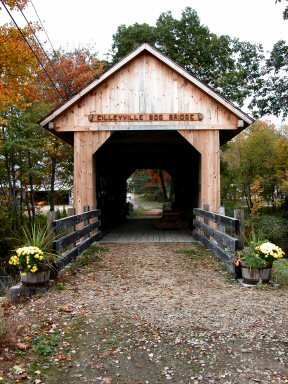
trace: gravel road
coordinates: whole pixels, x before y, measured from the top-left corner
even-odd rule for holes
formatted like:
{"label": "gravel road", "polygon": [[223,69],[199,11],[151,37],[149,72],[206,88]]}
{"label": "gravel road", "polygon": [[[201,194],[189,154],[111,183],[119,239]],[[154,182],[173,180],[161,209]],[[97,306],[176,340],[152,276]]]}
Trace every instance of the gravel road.
{"label": "gravel road", "polygon": [[62,338],[59,350],[42,369],[38,383],[54,384],[67,383],[131,384],[184,383],[209,383],[236,384],[261,383],[265,384],[288,383],[287,353],[288,349],[288,293],[287,289],[268,287],[244,288],[230,278],[224,267],[199,244],[109,244],[101,260],[76,271],[71,269],[64,272],[60,280],[64,288],[62,291],[52,290],[42,297],[14,308],[14,318],[21,323],[45,324],[48,332],[60,332]]}

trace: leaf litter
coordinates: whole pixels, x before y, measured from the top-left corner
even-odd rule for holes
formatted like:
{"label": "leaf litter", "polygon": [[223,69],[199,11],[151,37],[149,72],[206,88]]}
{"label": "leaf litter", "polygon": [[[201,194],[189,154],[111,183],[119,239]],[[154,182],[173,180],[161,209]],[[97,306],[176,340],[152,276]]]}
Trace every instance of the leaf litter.
{"label": "leaf litter", "polygon": [[42,297],[31,299],[22,305],[6,307],[6,314],[10,322],[17,329],[21,324],[21,334],[16,336],[15,345],[6,351],[11,361],[5,360],[5,349],[1,357],[8,367],[0,376],[8,383],[17,381],[33,383],[94,383],[107,384],[207,383],[236,384],[261,383],[265,384],[288,383],[287,357],[288,353],[287,317],[288,301],[287,290],[268,287],[246,289],[237,284],[232,284],[221,264],[212,257],[210,253],[198,244],[110,244],[100,261],[78,268],[68,268],[60,275],[59,282],[64,289],[60,291],[52,290]]}

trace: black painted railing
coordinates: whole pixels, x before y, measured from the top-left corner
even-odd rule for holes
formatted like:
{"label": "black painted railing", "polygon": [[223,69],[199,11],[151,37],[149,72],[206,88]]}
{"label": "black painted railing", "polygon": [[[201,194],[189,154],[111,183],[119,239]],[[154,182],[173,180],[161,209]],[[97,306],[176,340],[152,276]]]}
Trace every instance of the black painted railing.
{"label": "black painted railing", "polygon": [[101,233],[100,229],[101,223],[99,219],[100,215],[100,209],[92,210],[77,215],[73,215],[62,219],[52,221],[52,227],[56,238],[53,242],[53,251],[59,255],[57,263],[57,270],[60,270],[73,261],[88,247],[94,242],[101,238]]}

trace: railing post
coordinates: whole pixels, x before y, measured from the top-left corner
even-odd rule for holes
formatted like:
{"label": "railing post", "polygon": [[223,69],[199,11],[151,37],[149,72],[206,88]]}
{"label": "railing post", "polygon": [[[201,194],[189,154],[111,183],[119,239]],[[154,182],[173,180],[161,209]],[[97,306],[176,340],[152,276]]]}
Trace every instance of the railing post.
{"label": "railing post", "polygon": [[[203,222],[209,226],[210,226],[210,221],[208,217],[204,216],[203,221]],[[209,204],[205,204],[204,203],[203,208],[205,211],[209,211],[210,209]],[[203,230],[202,235],[203,235],[209,239],[210,239],[210,236],[207,236]]]}
{"label": "railing post", "polygon": [[53,240],[55,237],[55,233],[54,233],[52,224],[53,222],[56,218],[56,212],[54,211],[48,211],[47,216],[47,220],[48,232],[49,236],[53,237]]}
{"label": "railing post", "polygon": [[[223,216],[225,216],[225,207],[219,207],[218,213]],[[224,233],[226,233],[226,231],[225,226],[221,225],[219,225],[219,230]]]}
{"label": "railing post", "polygon": [[[67,214],[68,216],[67,217],[75,215],[75,208],[68,208],[67,210]],[[72,233],[73,232],[76,230],[76,225],[74,225],[69,228],[68,229],[68,233]],[[67,249],[71,249],[75,247],[76,247],[76,242],[75,242],[71,244],[67,247]]]}
{"label": "railing post", "polygon": [[242,249],[243,249],[244,245],[244,236],[245,224],[245,220],[244,209],[234,209],[234,218],[239,220],[240,226],[239,231],[240,232],[236,233],[236,236],[239,240],[239,248]]}
{"label": "railing post", "polygon": [[[89,205],[85,205],[83,208],[83,212],[88,212],[90,210],[90,206]],[[85,219],[87,220],[84,220],[84,227],[90,224],[90,220],[89,219]],[[90,238],[90,234],[88,234],[84,236],[84,240],[88,238],[89,236]]]}

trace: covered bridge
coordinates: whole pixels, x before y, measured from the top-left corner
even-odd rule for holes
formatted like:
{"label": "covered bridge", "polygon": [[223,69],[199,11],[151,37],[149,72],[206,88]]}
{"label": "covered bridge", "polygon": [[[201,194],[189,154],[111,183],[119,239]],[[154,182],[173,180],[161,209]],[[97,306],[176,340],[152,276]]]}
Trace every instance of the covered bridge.
{"label": "covered bridge", "polygon": [[213,212],[220,206],[220,147],[254,121],[238,108],[172,61],[145,43],[111,68],[99,78],[94,80],[68,101],[42,120],[41,125],[74,146],[74,205],[77,214],[83,212],[83,207],[88,205],[92,209],[97,208],[101,209],[102,222],[108,224],[117,220],[125,215],[126,191],[126,180],[137,169],[157,168],[166,170],[174,180],[175,200],[175,208],[185,212],[190,219],[194,208],[208,204]]}

